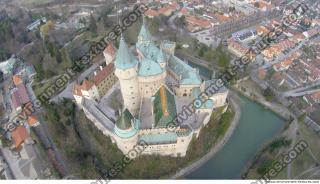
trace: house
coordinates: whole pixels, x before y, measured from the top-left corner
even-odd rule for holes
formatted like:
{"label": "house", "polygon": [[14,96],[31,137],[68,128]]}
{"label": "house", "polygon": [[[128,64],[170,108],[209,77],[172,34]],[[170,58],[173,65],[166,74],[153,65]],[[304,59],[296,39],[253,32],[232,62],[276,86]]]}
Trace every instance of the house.
{"label": "house", "polygon": [[23,80],[22,82],[21,76],[15,75],[14,75],[12,79],[13,82],[15,86],[17,86],[21,84],[22,84]]}
{"label": "house", "polygon": [[29,97],[26,89],[24,85],[25,84],[20,83],[20,84],[16,86],[13,90],[11,98],[13,107],[16,111],[20,111],[21,110],[23,105],[28,104],[26,103],[30,102],[30,98]]}
{"label": "house", "polygon": [[206,19],[194,16],[186,16],[186,19],[185,19],[188,25],[187,24],[187,29],[191,32],[193,32],[198,31],[203,29],[207,29],[211,27],[211,22]]}
{"label": "house", "polygon": [[11,133],[11,136],[14,144],[13,147],[16,148],[20,147],[24,142],[31,139],[31,138],[25,127],[22,125],[17,126]]}
{"label": "house", "polygon": [[238,57],[242,57],[248,50],[248,48],[244,45],[232,38],[228,40],[228,50],[232,53],[236,55]]}
{"label": "house", "polygon": [[34,127],[38,126],[39,124],[40,126],[40,123],[36,116],[34,115],[30,115],[32,116],[29,116],[27,121],[29,126]]}
{"label": "house", "polygon": [[109,64],[114,60],[116,52],[116,49],[112,43],[109,43],[108,45],[103,52],[103,54],[106,60],[106,63]]}
{"label": "house", "polygon": [[100,66],[98,70],[94,72],[93,76],[92,76],[88,79],[84,80],[81,84],[76,84],[73,89],[75,98],[76,101],[85,97],[89,99],[98,100],[102,97],[102,94],[104,94],[116,83],[117,79],[114,73],[114,65],[115,64],[111,63],[104,67]]}

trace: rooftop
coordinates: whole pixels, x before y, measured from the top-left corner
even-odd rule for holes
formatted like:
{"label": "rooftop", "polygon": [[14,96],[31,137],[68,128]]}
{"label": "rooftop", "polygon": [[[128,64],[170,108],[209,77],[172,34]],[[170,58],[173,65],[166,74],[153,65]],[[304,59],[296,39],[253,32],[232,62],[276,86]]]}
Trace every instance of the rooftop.
{"label": "rooftop", "polygon": [[26,139],[30,137],[25,127],[21,125],[18,126],[18,127],[11,132],[11,135],[15,145],[15,147],[19,147]]}
{"label": "rooftop", "polygon": [[139,139],[139,141],[145,141],[148,145],[165,144],[169,144],[176,143],[178,137],[176,133],[172,132],[168,133],[158,134],[152,134],[142,135]]}

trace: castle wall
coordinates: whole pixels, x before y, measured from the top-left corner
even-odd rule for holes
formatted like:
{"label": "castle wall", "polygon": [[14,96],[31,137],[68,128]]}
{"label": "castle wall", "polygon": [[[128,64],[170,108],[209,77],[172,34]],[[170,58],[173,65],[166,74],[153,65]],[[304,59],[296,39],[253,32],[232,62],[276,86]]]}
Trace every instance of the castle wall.
{"label": "castle wall", "polygon": [[141,97],[145,97],[149,98],[154,95],[165,82],[166,72],[163,72],[162,74],[154,76],[143,77],[139,76],[138,78],[140,91]]}
{"label": "castle wall", "polygon": [[100,100],[100,97],[99,92],[96,86],[94,84],[88,91],[82,90],[81,91],[83,96],[91,100]]}
{"label": "castle wall", "polygon": [[98,84],[97,89],[99,93],[99,96],[102,97],[106,94],[106,93],[117,81],[118,80],[115,75],[113,71],[111,74],[106,77],[103,81]]}
{"label": "castle wall", "polygon": [[174,90],[175,94],[180,97],[190,97],[192,96],[193,88],[198,87],[200,87],[200,85],[180,85],[180,87],[175,87]]}
{"label": "castle wall", "polygon": [[213,100],[214,108],[218,108],[224,106],[226,103],[226,101],[228,93],[227,91],[222,93],[216,93],[214,94],[209,98]]}

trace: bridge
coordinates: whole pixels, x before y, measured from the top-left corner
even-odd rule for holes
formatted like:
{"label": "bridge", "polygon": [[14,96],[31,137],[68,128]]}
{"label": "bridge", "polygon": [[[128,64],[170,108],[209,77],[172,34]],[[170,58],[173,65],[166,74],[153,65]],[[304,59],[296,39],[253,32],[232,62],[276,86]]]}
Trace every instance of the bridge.
{"label": "bridge", "polygon": [[320,90],[320,88],[315,88],[318,87],[320,84],[320,80],[317,81],[312,83],[306,86],[302,87],[287,91],[283,93],[282,92],[282,96],[287,97],[297,97],[306,95],[316,93],[314,92],[319,92]]}

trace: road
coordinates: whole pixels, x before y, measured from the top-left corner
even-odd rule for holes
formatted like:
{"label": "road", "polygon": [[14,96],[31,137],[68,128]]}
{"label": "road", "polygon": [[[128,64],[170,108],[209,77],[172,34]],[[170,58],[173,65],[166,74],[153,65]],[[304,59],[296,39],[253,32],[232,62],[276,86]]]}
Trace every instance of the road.
{"label": "road", "polygon": [[[317,80],[317,81],[310,83],[305,86],[291,90],[287,91],[281,94],[285,97],[292,96],[294,96],[296,94],[303,93],[307,94],[309,92],[304,90],[308,90],[308,89],[316,87],[320,85],[320,80]],[[316,90],[320,90],[318,89],[311,89],[311,91]]]}
{"label": "road", "polygon": [[[36,127],[32,128],[37,136],[41,142],[48,154],[50,151],[49,158],[51,154],[53,158],[54,156],[54,159],[51,158],[52,163],[59,172],[63,177],[68,175],[68,170],[64,161],[62,158],[61,154],[54,143],[51,137],[47,127],[46,122],[43,117],[42,113],[42,108],[37,108],[35,113],[37,116],[40,123],[40,125]],[[28,93],[31,99],[31,101],[36,101],[36,95],[35,95],[30,82],[26,85]]]}

